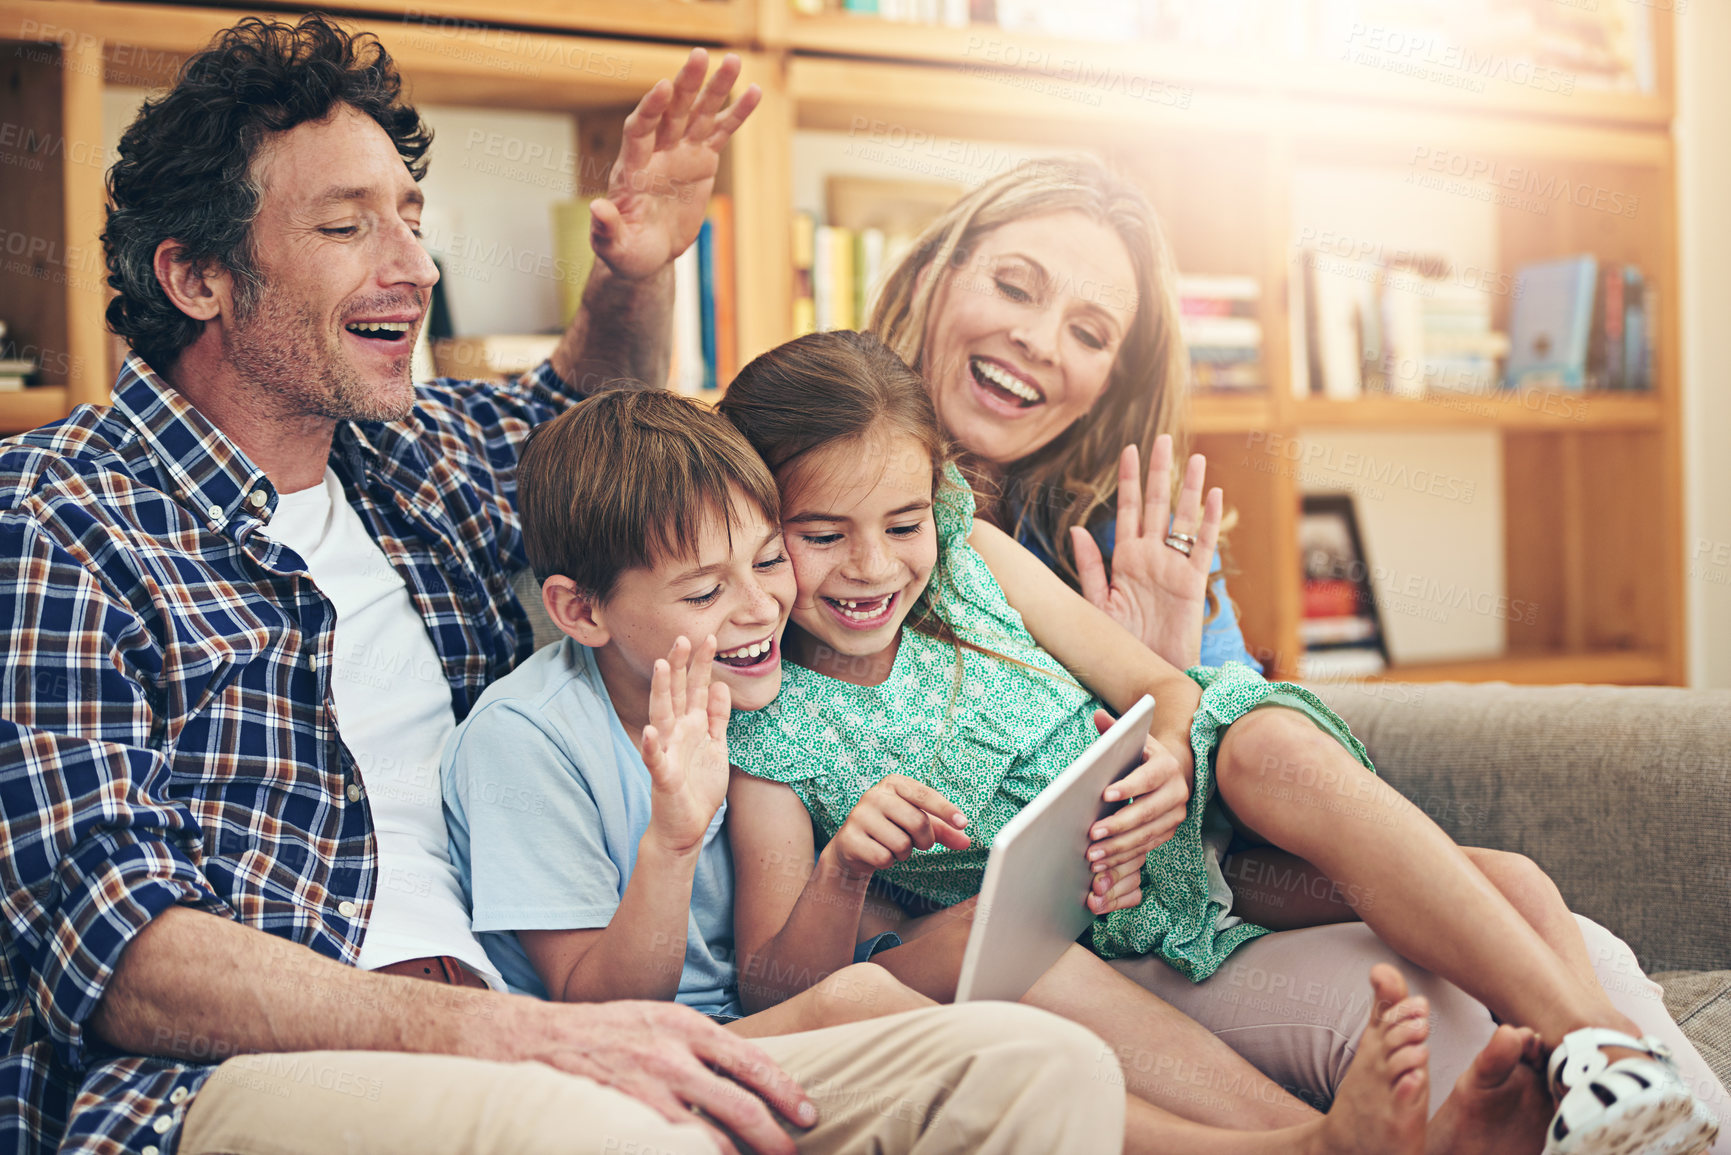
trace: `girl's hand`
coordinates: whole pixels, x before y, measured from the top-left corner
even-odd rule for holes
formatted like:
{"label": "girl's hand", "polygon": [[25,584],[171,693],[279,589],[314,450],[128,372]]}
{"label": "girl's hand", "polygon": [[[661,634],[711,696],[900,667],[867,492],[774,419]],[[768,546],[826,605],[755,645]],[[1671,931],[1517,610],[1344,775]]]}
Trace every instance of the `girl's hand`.
{"label": "girl's hand", "polygon": [[687,853],[701,847],[709,825],[727,795],[729,772],[726,735],[730,712],[730,691],[724,683],[710,681],[717,640],[711,634],[694,652],[688,639],[679,636],[668,658],[657,660],[652,677],[648,724],[643,729],[642,756],[652,782],[650,830],[670,852]]}
{"label": "girl's hand", "polygon": [[[1186,816],[1190,787],[1180,759],[1163,743],[1150,736],[1145,745],[1143,761],[1128,774],[1107,787],[1102,797],[1106,803],[1124,801],[1126,805],[1091,827],[1087,854],[1096,879],[1087,904],[1097,915],[1141,902],[1140,873],[1147,853],[1170,838]],[[1103,734],[1114,721],[1105,711],[1095,711],[1094,722]]]}
{"label": "girl's hand", "polygon": [[847,877],[863,878],[908,858],[915,848],[925,850],[938,843],[955,850],[967,849],[971,842],[962,829],[968,823],[964,814],[942,794],[921,782],[892,773],[868,791],[850,813],[835,837],[825,847],[821,856]]}
{"label": "girl's hand", "polygon": [[[1156,439],[1148,469],[1145,505],[1135,445],[1127,445],[1120,459],[1115,547],[1110,577],[1097,542],[1084,527],[1071,528],[1082,594],[1177,669],[1186,670],[1199,663],[1209,580],[1223,512],[1223,492],[1215,487],[1203,498],[1206,459],[1200,454],[1191,455],[1176,503],[1168,510],[1172,460],[1172,437],[1164,434]],[[1169,531],[1197,538],[1188,556],[1164,542]]]}
{"label": "girl's hand", "polygon": [[620,153],[610,172],[606,196],[590,201],[591,241],[594,252],[617,276],[636,281],[658,272],[695,241],[707,210],[723,147],[760,101],[761,89],[752,84],[730,108],[725,103],[742,67],[738,57],[729,53],[705,84],[708,56],[704,49],[694,49],[672,83],[659,79],[626,119]]}

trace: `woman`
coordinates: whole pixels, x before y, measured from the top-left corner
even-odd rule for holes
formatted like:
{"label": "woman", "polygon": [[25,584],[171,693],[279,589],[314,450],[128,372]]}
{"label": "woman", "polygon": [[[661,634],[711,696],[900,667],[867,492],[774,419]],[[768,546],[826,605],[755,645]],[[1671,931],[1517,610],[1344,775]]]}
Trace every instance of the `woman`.
{"label": "woman", "polygon": [[[1222,515],[1219,489],[1202,498],[1203,459],[1191,457],[1169,533],[1164,514],[1174,443],[1184,442],[1181,420],[1189,361],[1178,332],[1175,271],[1159,224],[1142,194],[1089,159],[1036,160],[996,177],[935,220],[887,279],[873,315],[872,328],[929,381],[940,418],[962,450],[982,511],[1174,665],[1220,665],[1232,659],[1260,668],[1246,648],[1226,592],[1215,545]],[[1142,509],[1138,457],[1149,460],[1149,509]],[[1111,557],[1113,573],[1108,583],[1102,554]]]}
{"label": "woman", "polygon": [[[1154,213],[1139,191],[1090,159],[1031,161],[980,186],[931,224],[885,281],[871,327],[926,378],[939,416],[961,450],[981,510],[1167,660],[1180,668],[1238,660],[1252,665],[1225,589],[1216,545],[1223,506],[1219,489],[1202,496],[1204,461],[1191,457],[1174,507],[1168,515],[1173,442],[1183,444],[1182,411],[1189,362],[1179,335],[1173,262]],[[1113,964],[1177,1008],[1212,1029],[1277,1082],[1315,1103],[1331,1101],[1368,1010],[1341,979],[1396,957],[1360,922],[1268,935],[1244,947],[1218,976],[1194,986],[1155,958]],[[1433,1107],[1458,1086],[1489,1115],[1512,1112],[1531,1089],[1473,1062],[1495,1027],[1484,1007],[1451,985],[1421,971],[1413,988],[1429,996],[1435,1015],[1431,1042]],[[1724,1116],[1724,1090],[1666,1013],[1653,983],[1629,990],[1637,965],[1627,945],[1589,920],[1578,919],[1584,942],[1570,963],[1597,973],[1619,1010],[1672,1047],[1685,1077],[1710,1107]],[[1551,887],[1543,873],[1519,856],[1504,856],[1495,868],[1518,875],[1499,884]],[[1306,864],[1294,859],[1283,883],[1296,895],[1316,893]],[[1150,462],[1145,506],[1138,477],[1142,457]],[[1464,1132],[1453,1139],[1459,1150],[1477,1149]],[[1722,1138],[1713,1151],[1731,1152],[1731,1139]]]}

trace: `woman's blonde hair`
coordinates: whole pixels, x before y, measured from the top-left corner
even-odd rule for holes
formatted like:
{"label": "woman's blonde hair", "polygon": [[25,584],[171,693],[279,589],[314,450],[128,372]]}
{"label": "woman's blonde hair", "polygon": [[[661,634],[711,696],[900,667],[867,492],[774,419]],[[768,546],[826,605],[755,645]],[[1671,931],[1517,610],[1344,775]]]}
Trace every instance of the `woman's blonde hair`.
{"label": "woman's blonde hair", "polygon": [[1105,390],[1090,412],[1038,451],[1005,467],[1001,493],[980,495],[1014,536],[1030,535],[1044,546],[1066,582],[1080,588],[1068,535],[1072,526],[1088,527],[1116,498],[1119,456],[1127,440],[1137,443],[1145,466],[1157,435],[1173,435],[1175,462],[1187,459],[1183,415],[1190,361],[1180,336],[1175,265],[1153,208],[1137,188],[1090,157],[1060,157],[1029,161],[992,179],[959,200],[924,230],[885,282],[871,317],[871,328],[924,378],[928,375],[924,352],[933,303],[944,277],[920,275],[931,268],[967,269],[980,238],[1002,225],[1029,217],[1076,210],[1114,232],[1124,244],[1135,275],[1134,319],[1117,354]]}

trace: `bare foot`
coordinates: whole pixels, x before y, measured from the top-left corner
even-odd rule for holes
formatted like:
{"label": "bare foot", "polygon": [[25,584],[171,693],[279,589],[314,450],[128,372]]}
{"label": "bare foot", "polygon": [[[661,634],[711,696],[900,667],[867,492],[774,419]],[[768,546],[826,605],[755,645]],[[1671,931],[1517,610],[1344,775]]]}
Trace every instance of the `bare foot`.
{"label": "bare foot", "polygon": [[1435,1155],[1530,1155],[1541,1150],[1555,1105],[1536,1066],[1540,1059],[1539,1041],[1531,1030],[1502,1025],[1467,1070],[1457,1080],[1453,1091],[1432,1119],[1427,1132],[1427,1151]]}
{"label": "bare foot", "polygon": [[1375,997],[1371,1018],[1331,1109],[1312,1136],[1311,1151],[1331,1155],[1423,1155],[1428,1103],[1428,1001],[1421,997],[1409,997],[1406,981],[1394,967],[1379,963],[1369,974]]}

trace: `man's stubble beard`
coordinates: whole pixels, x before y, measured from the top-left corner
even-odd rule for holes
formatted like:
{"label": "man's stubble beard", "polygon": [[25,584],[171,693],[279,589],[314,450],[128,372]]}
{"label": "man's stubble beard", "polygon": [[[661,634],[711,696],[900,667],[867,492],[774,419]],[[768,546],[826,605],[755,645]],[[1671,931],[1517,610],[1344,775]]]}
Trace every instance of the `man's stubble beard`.
{"label": "man's stubble beard", "polygon": [[262,399],[269,400],[278,417],[319,417],[333,420],[390,421],[406,418],[414,406],[409,364],[413,348],[412,333],[405,336],[401,387],[386,393],[366,381],[350,363],[338,341],[327,343],[319,317],[302,308],[274,306],[268,288],[256,303],[235,318],[234,328],[224,341],[224,354],[242,381]]}

